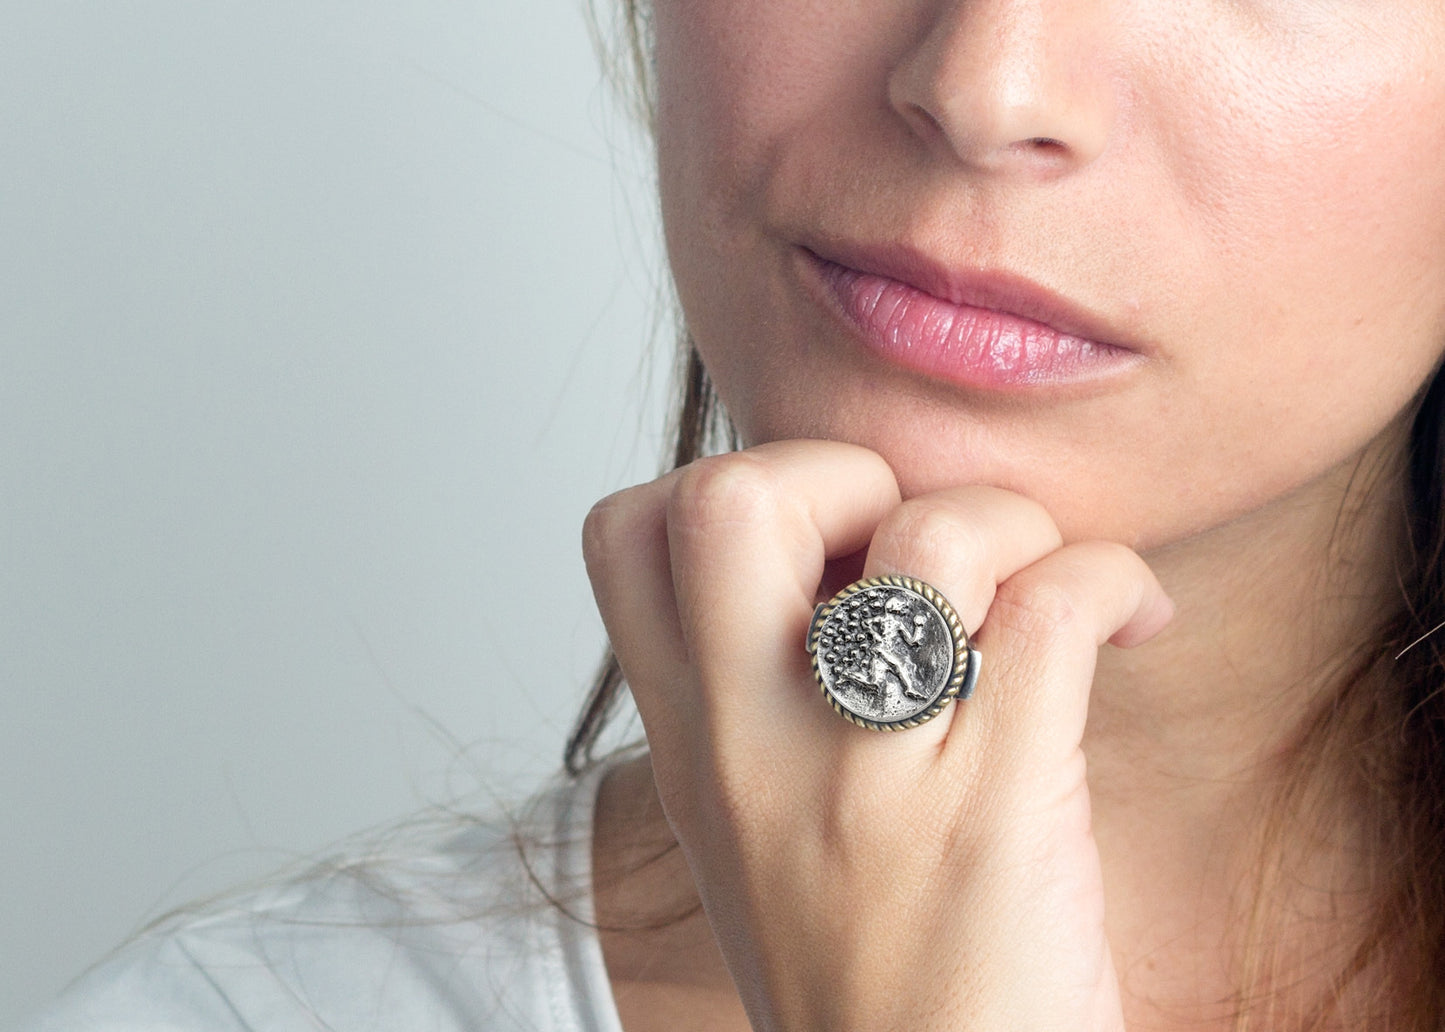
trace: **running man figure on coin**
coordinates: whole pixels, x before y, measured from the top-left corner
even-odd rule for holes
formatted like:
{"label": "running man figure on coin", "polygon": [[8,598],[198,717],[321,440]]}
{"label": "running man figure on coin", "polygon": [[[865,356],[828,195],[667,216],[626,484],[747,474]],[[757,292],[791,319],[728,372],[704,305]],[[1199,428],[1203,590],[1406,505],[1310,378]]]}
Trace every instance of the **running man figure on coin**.
{"label": "running man figure on coin", "polygon": [[835,710],[856,724],[878,730],[897,730],[916,726],[935,716],[956,697],[968,697],[977,676],[979,659],[951,606],[933,587],[909,577],[879,577],[856,582],[816,609],[809,631],[807,646],[819,684]]}

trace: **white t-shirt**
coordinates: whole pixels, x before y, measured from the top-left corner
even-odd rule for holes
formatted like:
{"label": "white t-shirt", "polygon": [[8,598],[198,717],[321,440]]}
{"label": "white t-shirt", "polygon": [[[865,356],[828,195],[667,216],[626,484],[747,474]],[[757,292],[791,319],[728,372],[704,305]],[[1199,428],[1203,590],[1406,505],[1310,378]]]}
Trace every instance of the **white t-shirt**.
{"label": "white t-shirt", "polygon": [[29,1031],[166,1032],[314,1032],[322,1029],[343,1032],[622,1032],[592,920],[590,843],[600,769],[538,797],[517,821],[447,819],[435,825],[378,837],[319,870],[187,915],[128,944],[78,980]]}

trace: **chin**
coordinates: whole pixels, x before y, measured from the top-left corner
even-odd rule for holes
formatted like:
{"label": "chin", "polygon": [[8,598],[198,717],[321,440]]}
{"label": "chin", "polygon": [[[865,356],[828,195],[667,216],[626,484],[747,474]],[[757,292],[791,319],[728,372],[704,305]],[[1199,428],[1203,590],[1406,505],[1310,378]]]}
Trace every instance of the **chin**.
{"label": "chin", "polygon": [[1114,540],[1137,548],[1198,530],[1159,511],[1157,498],[1146,501],[1120,486],[1136,477],[1097,455],[1067,449],[1054,453],[1040,444],[1011,439],[980,426],[950,427],[931,417],[887,421],[850,419],[834,414],[811,418],[795,416],[741,429],[745,446],[789,439],[823,439],[854,444],[877,452],[891,467],[905,499],[963,485],[985,485],[1015,492],[1037,501],[1052,514],[1065,540]]}

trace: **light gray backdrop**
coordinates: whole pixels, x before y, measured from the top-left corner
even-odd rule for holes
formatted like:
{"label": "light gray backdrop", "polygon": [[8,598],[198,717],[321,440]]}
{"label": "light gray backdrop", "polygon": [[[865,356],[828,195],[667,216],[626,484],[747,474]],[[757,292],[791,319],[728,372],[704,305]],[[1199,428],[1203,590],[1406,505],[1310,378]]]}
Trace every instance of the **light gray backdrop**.
{"label": "light gray backdrop", "polygon": [[0,0],[0,812],[0,1028],[47,997],[151,914],[321,847],[348,832],[473,788],[475,769],[504,793],[551,769],[602,640],[577,551],[578,526],[592,500],[655,469],[665,341],[650,372],[643,356],[659,270],[648,161],[602,86],[577,0],[291,0],[283,5],[184,0]]}

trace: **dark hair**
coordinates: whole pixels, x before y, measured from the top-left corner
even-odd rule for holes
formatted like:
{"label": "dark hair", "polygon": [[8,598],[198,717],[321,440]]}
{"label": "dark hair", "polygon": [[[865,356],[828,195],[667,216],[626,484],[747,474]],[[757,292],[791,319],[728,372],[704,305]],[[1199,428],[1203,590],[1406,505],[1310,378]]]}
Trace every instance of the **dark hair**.
{"label": "dark hair", "polygon": [[1402,986],[1413,1028],[1445,1028],[1445,863],[1445,639],[1438,633],[1445,624],[1445,379],[1437,369],[1424,392],[1411,427],[1404,506],[1406,550],[1399,563],[1400,609],[1393,631],[1380,645],[1394,663],[1388,680],[1395,696],[1370,744],[1393,755],[1396,779],[1393,813],[1398,829],[1397,872],[1380,909],[1381,923],[1399,923],[1396,935],[1416,963],[1414,985]]}

